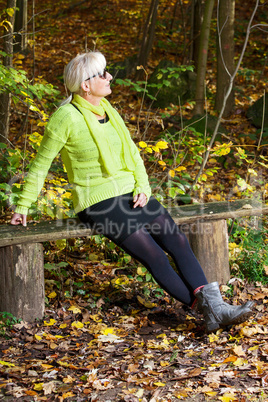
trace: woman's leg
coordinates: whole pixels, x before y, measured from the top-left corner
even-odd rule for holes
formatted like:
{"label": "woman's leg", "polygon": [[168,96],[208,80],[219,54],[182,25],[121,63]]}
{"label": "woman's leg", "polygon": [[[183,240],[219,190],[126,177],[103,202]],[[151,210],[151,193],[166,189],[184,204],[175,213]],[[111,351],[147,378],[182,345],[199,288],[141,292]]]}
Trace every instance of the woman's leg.
{"label": "woman's leg", "polygon": [[147,230],[143,228],[135,232],[126,238],[120,246],[122,248],[128,253],[143,264],[153,276],[160,286],[176,299],[187,305],[191,305],[195,298],[193,294],[192,288],[188,287],[171,266],[167,256],[160,246],[155,241]]}
{"label": "woman's leg", "polygon": [[178,227],[169,214],[164,214],[156,218],[150,225],[149,232],[160,247],[166,251],[173,259],[181,277],[190,289],[194,290],[208,283],[204,273],[189,244],[189,243],[184,233],[180,232]]}
{"label": "woman's leg", "polygon": [[224,326],[245,321],[252,313],[253,302],[249,301],[243,305],[239,306],[233,306],[224,302],[221,295],[218,283],[214,282],[208,284],[202,269],[192,251],[185,235],[179,231],[178,227],[169,215],[165,214],[158,217],[152,222],[149,229],[152,236],[161,247],[172,256],[175,262],[181,276],[184,282],[188,288],[192,289],[194,294],[197,298],[200,311],[204,314],[207,330],[209,332],[216,330],[222,326]]}

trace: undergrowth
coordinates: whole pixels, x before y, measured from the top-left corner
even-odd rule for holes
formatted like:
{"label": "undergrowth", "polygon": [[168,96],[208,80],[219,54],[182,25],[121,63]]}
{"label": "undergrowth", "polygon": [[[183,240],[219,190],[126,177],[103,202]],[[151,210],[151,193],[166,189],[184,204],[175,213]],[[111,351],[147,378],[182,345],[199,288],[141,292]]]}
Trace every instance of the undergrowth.
{"label": "undergrowth", "polygon": [[267,218],[255,220],[249,219],[243,224],[236,222],[232,225],[229,243],[229,252],[231,267],[231,273],[237,277],[248,280],[248,282],[260,282],[263,284],[268,284],[268,231]]}

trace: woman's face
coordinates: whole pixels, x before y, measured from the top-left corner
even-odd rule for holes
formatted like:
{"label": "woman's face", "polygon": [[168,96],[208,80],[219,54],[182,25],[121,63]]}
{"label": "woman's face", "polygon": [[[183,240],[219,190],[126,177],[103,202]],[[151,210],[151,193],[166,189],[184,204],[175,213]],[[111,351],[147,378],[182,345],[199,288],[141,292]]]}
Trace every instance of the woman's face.
{"label": "woman's face", "polygon": [[91,96],[95,97],[100,98],[104,97],[108,95],[112,92],[110,86],[110,81],[111,81],[113,77],[112,76],[108,71],[104,70],[103,74],[98,75],[88,80],[90,88]]}

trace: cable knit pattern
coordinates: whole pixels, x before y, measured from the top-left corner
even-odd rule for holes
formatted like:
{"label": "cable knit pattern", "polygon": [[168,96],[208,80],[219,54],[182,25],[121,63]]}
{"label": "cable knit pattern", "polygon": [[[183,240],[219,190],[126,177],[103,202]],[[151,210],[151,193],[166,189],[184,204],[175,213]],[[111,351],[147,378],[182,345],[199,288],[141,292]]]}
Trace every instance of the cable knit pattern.
{"label": "cable knit pattern", "polygon": [[[143,161],[135,144],[129,136],[128,141],[132,157],[135,163],[134,170],[130,171],[125,164],[121,139],[111,122],[100,124],[102,129],[101,133],[104,137],[111,151],[108,156],[101,155],[82,114],[70,103],[59,108],[51,117],[46,127],[44,136],[37,154],[31,165],[15,212],[23,214],[27,214],[30,206],[37,198],[42,188],[49,169],[54,158],[60,153],[67,172],[69,183],[73,185],[73,205],[76,213],[96,203],[106,199],[131,192],[135,195],[141,193],[145,193],[148,201],[151,194],[148,178]],[[111,177],[105,168],[110,163],[117,168],[115,172]],[[120,116],[121,124],[125,124]],[[112,154],[113,160],[108,159]]]}

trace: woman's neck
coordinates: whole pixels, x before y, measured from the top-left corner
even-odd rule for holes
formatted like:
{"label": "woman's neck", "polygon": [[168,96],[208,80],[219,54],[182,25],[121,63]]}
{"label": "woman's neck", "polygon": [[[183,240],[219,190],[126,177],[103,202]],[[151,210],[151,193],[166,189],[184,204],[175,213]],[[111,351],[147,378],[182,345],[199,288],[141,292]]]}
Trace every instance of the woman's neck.
{"label": "woman's neck", "polygon": [[93,95],[86,93],[80,94],[81,98],[82,97],[90,103],[95,106],[99,106],[102,99],[103,98],[93,96]]}

